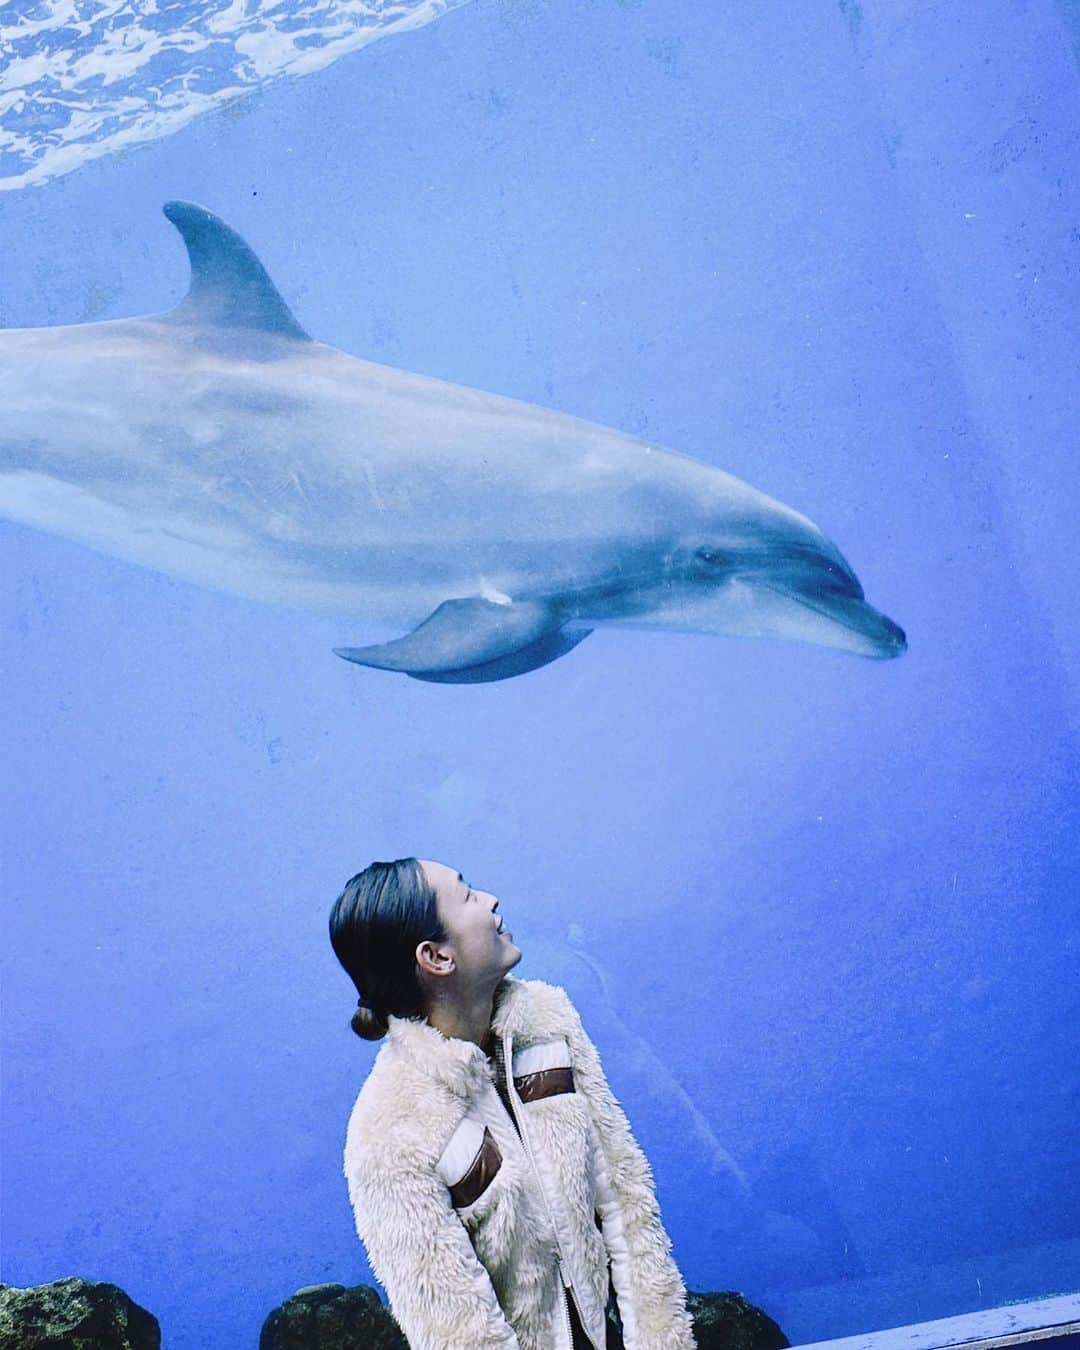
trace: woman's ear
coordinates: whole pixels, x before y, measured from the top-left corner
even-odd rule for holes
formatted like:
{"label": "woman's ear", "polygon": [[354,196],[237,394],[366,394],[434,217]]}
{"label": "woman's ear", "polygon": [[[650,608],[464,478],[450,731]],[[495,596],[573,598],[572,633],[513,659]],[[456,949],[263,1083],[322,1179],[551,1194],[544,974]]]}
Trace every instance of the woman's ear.
{"label": "woman's ear", "polygon": [[429,939],[418,944],[415,953],[416,963],[422,973],[438,977],[449,975],[456,969],[451,947],[436,944]]}

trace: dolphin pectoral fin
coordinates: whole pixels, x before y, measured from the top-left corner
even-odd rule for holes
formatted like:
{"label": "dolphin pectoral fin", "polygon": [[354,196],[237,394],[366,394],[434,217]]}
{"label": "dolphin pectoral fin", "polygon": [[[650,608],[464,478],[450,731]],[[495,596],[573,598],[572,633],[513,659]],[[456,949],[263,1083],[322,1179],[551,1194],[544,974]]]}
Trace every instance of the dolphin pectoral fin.
{"label": "dolphin pectoral fin", "polygon": [[158,317],[160,322],[244,330],[310,342],[311,338],[297,322],[258,258],[239,234],[206,209],[187,202],[172,201],[163,206],[164,213],[181,234],[192,266],[189,293],[174,309]]}
{"label": "dolphin pectoral fin", "polygon": [[[337,655],[355,663],[435,680],[471,668],[497,664],[530,648],[547,637],[559,637],[559,618],[542,602],[498,603],[479,597],[446,601],[408,635],[387,643],[356,649],[335,649]],[[561,653],[552,652],[541,664]]]}
{"label": "dolphin pectoral fin", "polygon": [[545,634],[534,642],[501,658],[454,670],[439,672],[409,671],[410,677],[421,681],[458,684],[494,682],[507,679],[541,668],[569,652],[594,630],[582,629],[571,632],[557,629]]}

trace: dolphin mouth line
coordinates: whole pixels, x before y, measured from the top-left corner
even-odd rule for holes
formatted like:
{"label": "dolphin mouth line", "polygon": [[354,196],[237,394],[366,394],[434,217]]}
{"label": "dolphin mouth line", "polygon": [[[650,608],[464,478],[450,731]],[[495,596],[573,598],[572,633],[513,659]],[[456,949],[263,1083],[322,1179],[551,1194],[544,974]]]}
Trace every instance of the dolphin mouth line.
{"label": "dolphin mouth line", "polygon": [[[837,620],[837,614],[821,602],[815,603],[814,599],[804,592],[772,582],[755,580],[756,584],[785,598],[793,600],[807,608],[829,619]],[[856,601],[861,604],[865,601]]]}
{"label": "dolphin mouth line", "polygon": [[[870,642],[875,642],[874,636],[850,621],[843,612],[830,607],[825,601],[815,602],[814,598],[803,592],[771,582],[759,581],[761,587],[797,603],[831,621],[841,625],[849,631],[864,637]],[[878,646],[893,646],[899,651],[906,650],[906,637],[900,628],[860,597],[839,597],[847,602],[860,605],[877,618],[883,629],[884,637],[876,640]]]}

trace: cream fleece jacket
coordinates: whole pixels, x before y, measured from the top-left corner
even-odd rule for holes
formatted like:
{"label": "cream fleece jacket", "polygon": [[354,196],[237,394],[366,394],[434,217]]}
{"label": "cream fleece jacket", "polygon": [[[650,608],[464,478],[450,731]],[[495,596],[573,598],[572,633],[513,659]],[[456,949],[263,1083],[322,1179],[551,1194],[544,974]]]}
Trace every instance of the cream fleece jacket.
{"label": "cream fleece jacket", "polygon": [[[659,1213],[650,1169],[606,1080],[598,1055],[565,991],[542,982],[505,978],[496,991],[492,1028],[498,1043],[498,1068],[470,1041],[448,1038],[424,1020],[391,1018],[388,1036],[358,1097],[348,1125],[344,1168],[359,1235],[411,1350],[571,1350],[567,1299],[575,1300],[582,1325],[599,1350],[603,1350],[609,1274],[617,1297],[627,1350],[690,1350],[695,1345],[683,1287]],[[510,1063],[509,1114],[495,1087]]]}

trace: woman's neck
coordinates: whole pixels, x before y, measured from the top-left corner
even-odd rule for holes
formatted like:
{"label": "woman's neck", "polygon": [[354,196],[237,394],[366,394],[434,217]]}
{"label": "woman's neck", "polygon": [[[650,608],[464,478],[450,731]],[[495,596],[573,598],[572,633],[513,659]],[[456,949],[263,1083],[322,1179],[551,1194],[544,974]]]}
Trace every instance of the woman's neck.
{"label": "woman's neck", "polygon": [[494,990],[484,990],[462,997],[446,997],[430,1001],[427,1013],[427,1021],[445,1036],[473,1042],[489,1053],[494,1040],[491,1025],[494,1003]]}

